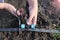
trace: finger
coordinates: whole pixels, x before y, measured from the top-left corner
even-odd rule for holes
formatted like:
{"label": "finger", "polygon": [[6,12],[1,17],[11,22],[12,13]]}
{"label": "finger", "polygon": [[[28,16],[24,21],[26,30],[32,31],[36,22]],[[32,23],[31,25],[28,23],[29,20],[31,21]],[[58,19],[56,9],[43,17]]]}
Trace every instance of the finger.
{"label": "finger", "polygon": [[20,14],[20,12],[19,11],[15,12],[12,12],[16,14],[14,14],[17,18]]}
{"label": "finger", "polygon": [[35,16],[33,20],[33,24],[36,25],[37,20],[37,16]]}
{"label": "finger", "polygon": [[30,25],[32,24],[32,20],[33,16],[32,14],[27,21],[27,24]]}
{"label": "finger", "polygon": [[32,20],[32,24],[34,24],[35,17],[33,17]]}
{"label": "finger", "polygon": [[21,12],[17,11],[17,14],[20,15],[20,13]]}
{"label": "finger", "polygon": [[32,24],[32,22],[28,20],[27,19],[27,24],[30,25]]}

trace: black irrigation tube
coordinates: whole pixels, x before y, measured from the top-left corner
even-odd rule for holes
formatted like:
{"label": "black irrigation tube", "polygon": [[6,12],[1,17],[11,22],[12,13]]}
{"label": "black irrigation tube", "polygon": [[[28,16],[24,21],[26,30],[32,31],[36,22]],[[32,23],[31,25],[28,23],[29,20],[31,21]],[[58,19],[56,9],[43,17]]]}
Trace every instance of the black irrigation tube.
{"label": "black irrigation tube", "polygon": [[0,28],[0,32],[12,31],[19,31],[19,28]]}
{"label": "black irrigation tube", "polygon": [[0,32],[7,32],[12,31],[12,32],[16,31],[21,32],[22,31],[26,31],[37,32],[41,32],[52,33],[60,33],[60,31],[52,29],[42,29],[44,28],[40,29],[35,28],[37,29],[27,29],[15,28],[0,28]]}

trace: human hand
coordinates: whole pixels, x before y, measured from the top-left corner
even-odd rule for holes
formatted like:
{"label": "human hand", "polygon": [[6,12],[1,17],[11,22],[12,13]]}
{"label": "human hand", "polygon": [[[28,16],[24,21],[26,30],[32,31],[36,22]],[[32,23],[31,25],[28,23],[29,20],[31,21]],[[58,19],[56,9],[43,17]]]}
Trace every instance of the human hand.
{"label": "human hand", "polygon": [[27,19],[27,23],[28,25],[32,25],[32,24],[36,25],[37,18],[37,14],[31,14],[29,18]]}

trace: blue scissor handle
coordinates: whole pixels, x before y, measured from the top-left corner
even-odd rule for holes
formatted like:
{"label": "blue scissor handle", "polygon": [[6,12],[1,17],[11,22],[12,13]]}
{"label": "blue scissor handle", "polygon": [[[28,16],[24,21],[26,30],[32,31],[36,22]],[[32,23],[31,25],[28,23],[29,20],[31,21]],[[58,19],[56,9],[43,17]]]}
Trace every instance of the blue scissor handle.
{"label": "blue scissor handle", "polygon": [[25,24],[21,24],[21,29],[25,29],[27,27],[29,30],[29,27],[32,29],[36,29],[35,28],[36,25],[33,24],[30,26],[27,26]]}
{"label": "blue scissor handle", "polygon": [[37,25],[32,24],[31,27],[31,29],[35,29],[35,26]]}
{"label": "blue scissor handle", "polygon": [[21,24],[21,29],[25,29],[25,24]]}

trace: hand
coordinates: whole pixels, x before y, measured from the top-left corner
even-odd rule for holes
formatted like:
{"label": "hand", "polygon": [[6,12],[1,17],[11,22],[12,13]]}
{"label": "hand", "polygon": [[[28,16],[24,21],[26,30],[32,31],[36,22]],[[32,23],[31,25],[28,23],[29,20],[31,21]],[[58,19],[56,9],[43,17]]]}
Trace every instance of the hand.
{"label": "hand", "polygon": [[33,25],[32,24],[36,25],[37,18],[37,14],[33,15],[35,14],[31,14],[27,21],[28,26],[29,25]]}
{"label": "hand", "polygon": [[27,21],[28,26],[29,25],[33,25],[32,24],[36,25],[37,18],[38,8],[38,0],[27,0],[29,5],[29,9],[28,7],[29,11],[29,17]]}

